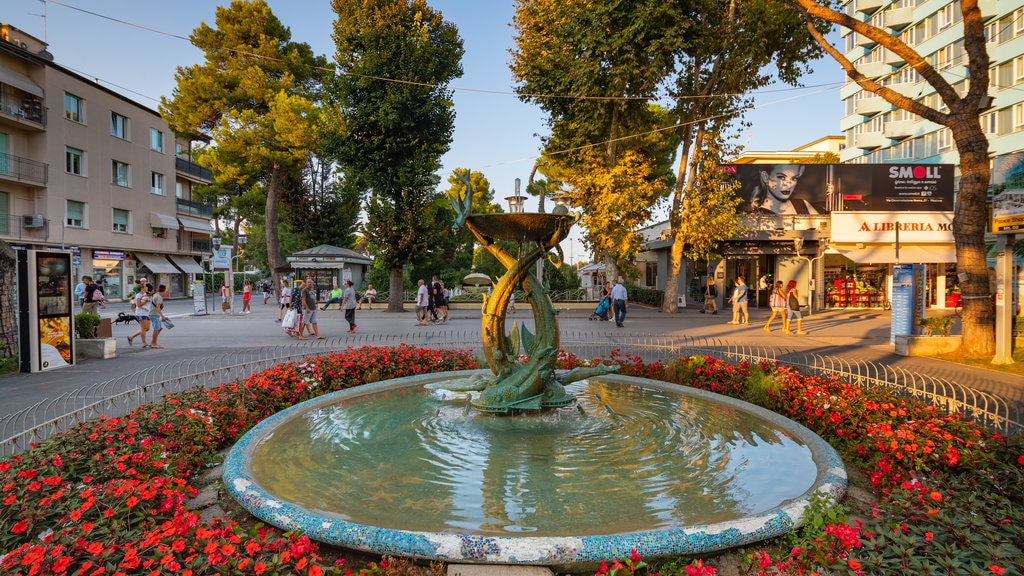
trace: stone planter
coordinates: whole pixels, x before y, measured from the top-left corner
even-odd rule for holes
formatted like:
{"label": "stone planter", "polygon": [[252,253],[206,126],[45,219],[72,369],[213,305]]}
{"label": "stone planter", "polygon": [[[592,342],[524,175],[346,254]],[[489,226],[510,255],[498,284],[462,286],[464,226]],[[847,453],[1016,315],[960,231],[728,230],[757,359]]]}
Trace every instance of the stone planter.
{"label": "stone planter", "polygon": [[961,336],[930,336],[907,335],[895,337],[895,354],[906,356],[932,356],[952,352],[958,349],[961,343]]}
{"label": "stone planter", "polygon": [[116,357],[116,339],[112,338],[97,338],[93,339],[75,339],[76,355],[81,358],[95,358],[108,359]]}

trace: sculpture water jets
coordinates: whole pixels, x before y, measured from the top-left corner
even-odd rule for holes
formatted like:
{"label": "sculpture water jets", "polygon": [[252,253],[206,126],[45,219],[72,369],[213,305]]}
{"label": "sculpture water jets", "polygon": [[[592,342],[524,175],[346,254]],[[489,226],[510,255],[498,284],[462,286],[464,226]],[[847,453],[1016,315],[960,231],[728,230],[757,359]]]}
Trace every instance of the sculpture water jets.
{"label": "sculpture water jets", "polygon": [[[561,266],[563,255],[559,243],[568,235],[575,219],[563,207],[560,213],[521,213],[471,214],[472,187],[468,176],[459,178],[467,188],[462,197],[449,197],[457,215],[454,228],[467,227],[482,246],[496,258],[507,270],[494,287],[491,295],[484,295],[482,319],[482,341],[485,358],[495,377],[475,386],[483,392],[471,403],[481,412],[498,413],[563,407],[572,404],[574,398],[565,391],[564,384],[611,370],[607,369],[590,369],[585,372],[572,372],[556,375],[555,362],[559,344],[559,332],[556,314],[545,289],[532,273],[533,265],[554,250],[557,254],[553,260],[556,266]],[[535,333],[514,324],[510,335],[505,332],[506,316],[510,298],[517,286],[524,290],[535,320]],[[516,242],[519,246],[519,257],[513,257],[495,243],[496,239]],[[525,363],[519,361],[520,346],[528,359]]]}

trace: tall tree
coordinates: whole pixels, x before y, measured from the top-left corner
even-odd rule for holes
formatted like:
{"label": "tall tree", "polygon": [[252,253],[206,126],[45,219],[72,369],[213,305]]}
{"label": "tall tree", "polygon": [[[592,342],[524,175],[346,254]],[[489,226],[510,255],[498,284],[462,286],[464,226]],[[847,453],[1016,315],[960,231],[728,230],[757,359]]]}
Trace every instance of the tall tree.
{"label": "tall tree", "polygon": [[[979,116],[988,108],[989,58],[986,48],[985,26],[978,0],[959,0],[960,20],[957,24],[962,27],[963,49],[967,59],[966,90],[958,90],[933,65],[929,54],[923,55],[903,41],[900,36],[831,8],[829,4],[808,0],[780,0],[803,14],[809,32],[825,52],[840,64],[849,78],[865,90],[878,96],[893,105],[949,129],[959,155],[960,180],[954,210],[953,230],[963,303],[961,351],[972,356],[992,356],[995,350],[994,309],[991,297],[984,237],[989,222],[986,198],[991,175],[988,154],[988,141],[981,127]],[[823,21],[844,27],[877,43],[907,63],[937,94],[938,100],[929,106],[929,99],[911,97],[886,86],[882,79],[875,79],[863,73],[846,56],[843,50],[832,45],[819,29]]]}
{"label": "tall tree", "polygon": [[[665,125],[664,111],[649,103],[658,97],[659,84],[674,68],[674,58],[685,42],[685,34],[678,34],[688,17],[684,3],[643,0],[594,1],[590,0],[517,0],[514,24],[517,35],[511,65],[521,99],[538,103],[545,110],[552,133],[545,143],[545,155],[555,166],[544,167],[547,174],[554,168],[572,188],[572,205],[583,209],[588,244],[602,247],[613,276],[618,265],[626,263],[639,240],[635,233],[657,201],[671,189],[671,165],[676,142],[672,134],[652,131]],[[605,209],[611,204],[625,211],[613,214]]]}
{"label": "tall tree", "polygon": [[313,100],[321,71],[326,67],[325,59],[315,57],[307,44],[291,42],[291,33],[272,13],[264,0],[233,0],[229,7],[217,7],[214,29],[204,23],[193,31],[189,40],[206,55],[203,63],[177,69],[175,76],[177,83],[170,100],[161,98],[160,111],[176,134],[213,143],[207,153],[200,156],[200,162],[213,171],[215,182],[225,189],[266,194],[263,202],[268,263],[273,272],[283,264],[278,230],[279,210],[283,181],[288,170],[302,163],[316,143],[318,113]]}
{"label": "tall tree", "polygon": [[693,257],[699,261],[706,259],[714,245],[732,236],[739,218],[735,211],[737,203],[728,189],[712,185],[720,176],[715,160],[730,152],[724,148],[730,131],[742,125],[742,113],[752,102],[744,94],[778,80],[794,85],[808,68],[808,62],[820,54],[799,15],[791,10],[780,10],[774,0],[694,0],[694,17],[683,25],[691,40],[679,57],[679,73],[674,82],[675,112],[681,146],[681,157],[669,215],[672,242],[662,311],[673,312],[677,309],[679,279],[684,256]]}
{"label": "tall tree", "polygon": [[378,258],[389,270],[390,299],[387,311],[402,311],[402,266],[424,256],[431,244],[432,237],[449,231],[436,229],[434,216],[441,156],[449,150],[454,128],[454,112],[448,83],[462,75],[461,60],[464,50],[457,28],[423,0],[331,0],[336,17],[333,30],[339,74],[330,89],[347,121],[349,137],[336,141],[330,150],[354,185],[368,193],[365,237]]}

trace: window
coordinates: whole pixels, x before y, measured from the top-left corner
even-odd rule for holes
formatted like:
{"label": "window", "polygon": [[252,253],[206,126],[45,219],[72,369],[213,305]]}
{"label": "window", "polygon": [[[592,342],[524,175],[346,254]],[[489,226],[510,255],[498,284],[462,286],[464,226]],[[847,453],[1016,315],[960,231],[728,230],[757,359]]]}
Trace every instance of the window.
{"label": "window", "polygon": [[935,60],[936,66],[939,70],[944,70],[950,68],[953,64],[953,45],[948,45],[937,51]]}
{"label": "window", "polygon": [[1021,82],[1024,78],[1024,55],[1018,56],[1013,60],[1013,83],[1015,84]]}
{"label": "window", "polygon": [[180,181],[175,183],[176,187],[176,198],[184,198],[183,193],[183,185]]}
{"label": "window", "polygon": [[66,200],[66,225],[70,227],[84,227],[84,219],[85,203],[71,200]]}
{"label": "window", "polygon": [[164,151],[164,136],[162,131],[153,128],[152,127],[150,131],[151,139],[151,149],[158,152],[163,153]]}
{"label": "window", "polygon": [[1015,37],[1021,35],[1024,31],[1024,8],[1019,8],[1014,11],[1013,17],[1013,31]]}
{"label": "window", "polygon": [[937,147],[939,151],[947,151],[952,149],[952,132],[947,128],[943,128],[937,132]]}
{"label": "window", "polygon": [[128,127],[128,118],[112,111],[111,116],[111,135],[122,140],[126,140],[129,138]]}
{"label": "window", "polygon": [[126,187],[130,186],[130,168],[128,164],[113,159],[112,164],[112,183],[119,186]]}
{"label": "window", "polygon": [[937,28],[939,31],[944,30],[953,25],[954,17],[953,3],[950,3],[938,10],[936,14],[937,18]]}
{"label": "window", "polygon": [[1024,125],[1024,103],[1018,103],[1013,106],[1013,126],[1014,130],[1021,129]]}
{"label": "window", "polygon": [[5,235],[10,233],[9,202],[9,194],[5,191],[0,191],[0,233]]}
{"label": "window", "polygon": [[980,116],[979,120],[983,131],[987,135],[998,135],[998,115],[994,112],[990,112]]}
{"label": "window", "polygon": [[67,173],[82,176],[84,176],[84,151],[70,147],[66,147],[66,167],[65,169]]}
{"label": "window", "polygon": [[113,224],[112,229],[113,232],[128,233],[129,215],[129,211],[115,208],[112,213],[112,220]]}
{"label": "window", "polygon": [[1000,40],[999,30],[1000,32],[1000,23],[998,22],[993,22],[985,26],[984,32],[986,43],[991,44],[998,44]]}
{"label": "window", "polygon": [[84,102],[81,98],[65,92],[64,99],[64,113],[66,118],[75,122],[84,123]]}
{"label": "window", "polygon": [[153,194],[162,195],[164,194],[164,175],[156,172],[151,172],[151,191]]}

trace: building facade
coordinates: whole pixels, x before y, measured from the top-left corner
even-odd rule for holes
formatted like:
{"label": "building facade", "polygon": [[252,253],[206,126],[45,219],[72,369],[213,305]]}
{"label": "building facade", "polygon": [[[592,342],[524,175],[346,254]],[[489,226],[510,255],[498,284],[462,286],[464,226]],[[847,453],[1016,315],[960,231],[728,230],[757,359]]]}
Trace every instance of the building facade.
{"label": "building facade", "polygon": [[8,24],[0,24],[0,237],[16,248],[61,249],[72,251],[75,281],[88,274],[98,282],[107,298],[126,298],[136,278],[144,275],[152,285],[165,284],[173,297],[188,294],[192,279],[204,271],[199,258],[211,254],[212,207],[192,200],[193,186],[210,183],[213,174],[191,161],[190,142],[177,139],[160,114],[55,63],[43,42]]}

